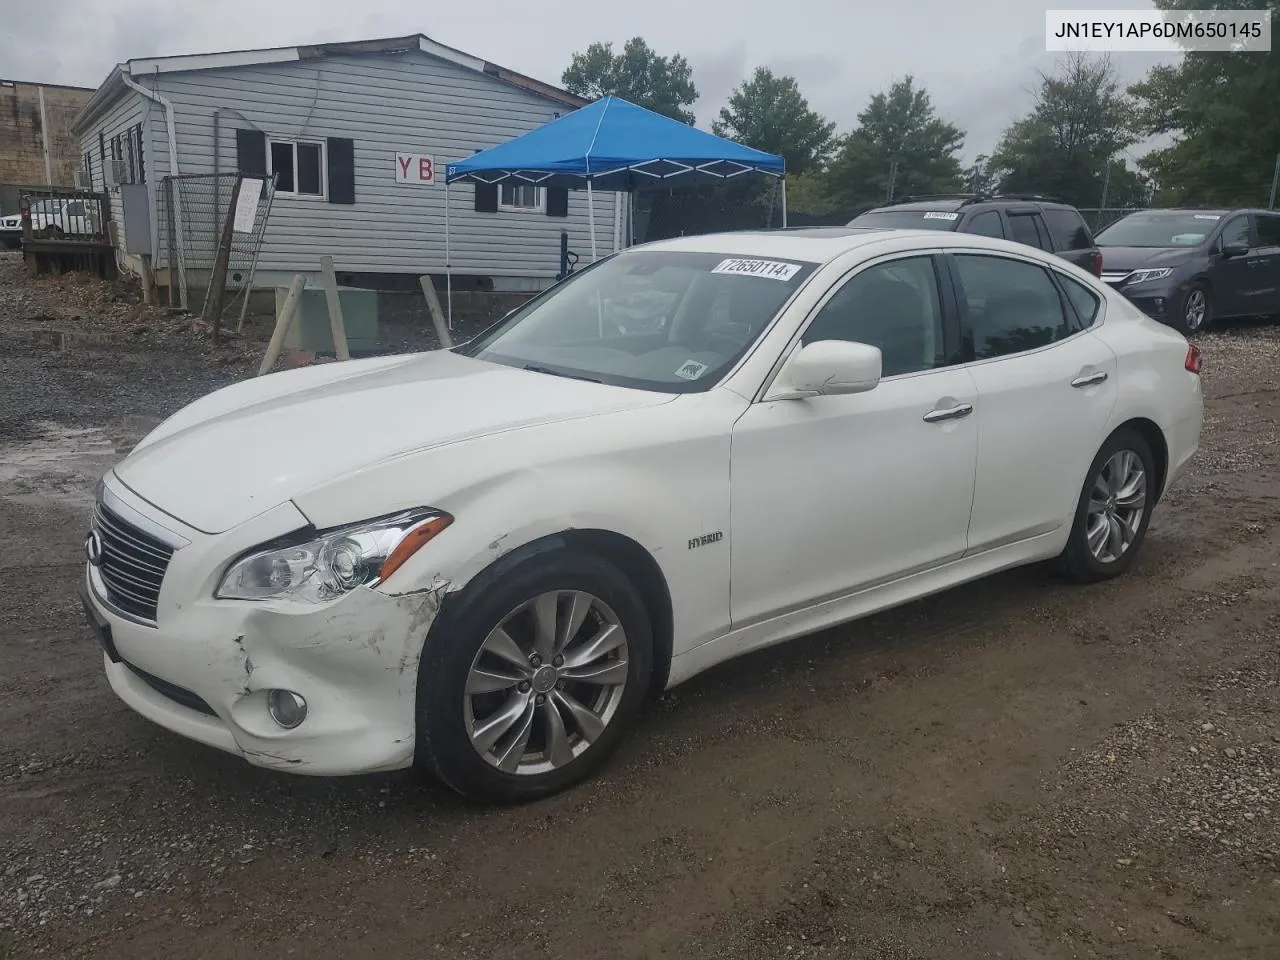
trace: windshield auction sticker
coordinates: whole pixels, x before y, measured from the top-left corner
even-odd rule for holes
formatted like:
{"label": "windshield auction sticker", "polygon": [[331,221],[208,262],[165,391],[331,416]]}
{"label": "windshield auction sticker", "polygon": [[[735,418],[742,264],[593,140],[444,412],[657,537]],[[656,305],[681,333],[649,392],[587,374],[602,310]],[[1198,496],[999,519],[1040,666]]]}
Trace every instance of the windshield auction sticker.
{"label": "windshield auction sticker", "polygon": [[766,260],[732,258],[721,261],[710,273],[715,274],[727,274],[764,277],[788,282],[802,267],[798,264]]}
{"label": "windshield auction sticker", "polygon": [[933,219],[949,221],[954,221],[958,219],[959,215],[955,213],[945,212],[927,212],[923,214],[923,219]]}

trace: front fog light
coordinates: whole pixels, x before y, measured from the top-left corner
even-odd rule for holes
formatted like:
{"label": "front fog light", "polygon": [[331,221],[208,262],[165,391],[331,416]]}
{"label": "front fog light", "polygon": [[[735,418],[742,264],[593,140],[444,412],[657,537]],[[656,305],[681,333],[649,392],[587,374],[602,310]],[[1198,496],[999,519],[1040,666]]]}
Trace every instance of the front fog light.
{"label": "front fog light", "polygon": [[293,729],[303,722],[307,714],[308,708],[305,699],[300,695],[292,691],[280,689],[269,690],[267,701],[268,712],[273,720],[280,726],[286,729]]}

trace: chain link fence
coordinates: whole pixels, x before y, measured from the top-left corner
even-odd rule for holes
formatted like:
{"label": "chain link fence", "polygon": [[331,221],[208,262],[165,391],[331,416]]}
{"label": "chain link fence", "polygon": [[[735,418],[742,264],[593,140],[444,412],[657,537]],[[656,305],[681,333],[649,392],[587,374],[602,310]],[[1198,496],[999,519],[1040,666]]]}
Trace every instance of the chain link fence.
{"label": "chain link fence", "polygon": [[[185,310],[201,307],[216,294],[212,284],[215,263],[228,215],[235,218],[227,260],[222,315],[218,320],[228,327],[227,318],[237,316],[236,328],[242,325],[275,192],[274,179],[245,178],[237,173],[169,176],[163,179],[158,220],[163,264],[169,268],[171,292],[177,285],[179,305]],[[236,211],[231,209],[231,200],[239,182],[240,188]]]}

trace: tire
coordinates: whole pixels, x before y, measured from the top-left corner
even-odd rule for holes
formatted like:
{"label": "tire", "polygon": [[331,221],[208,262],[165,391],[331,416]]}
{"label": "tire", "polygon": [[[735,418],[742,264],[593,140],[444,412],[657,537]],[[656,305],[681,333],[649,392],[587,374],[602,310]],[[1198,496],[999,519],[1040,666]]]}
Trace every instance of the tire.
{"label": "tire", "polygon": [[1173,326],[1188,337],[1201,333],[1208,329],[1214,319],[1212,294],[1208,286],[1200,281],[1196,281],[1189,288],[1178,304],[1176,314],[1171,318]]}
{"label": "tire", "polygon": [[[1130,567],[1143,544],[1158,491],[1153,484],[1156,477],[1155,458],[1148,443],[1135,429],[1121,428],[1109,437],[1091,463],[1080,495],[1067,545],[1058,559],[1059,570],[1077,582],[1096,582],[1119,576]],[[1116,489],[1107,483],[1116,473],[1116,466],[1125,461],[1116,459],[1127,453],[1141,466],[1143,496],[1140,512],[1123,510],[1124,499],[1115,499]],[[1115,549],[1116,541],[1109,536],[1104,538],[1100,552],[1096,552],[1090,541],[1090,531],[1097,529],[1098,515],[1114,519],[1121,529],[1106,524],[1108,531],[1115,531],[1125,545],[1117,554]],[[1114,513],[1105,507],[1100,512],[1097,507],[1098,503],[1110,503]]]}
{"label": "tire", "polygon": [[[603,558],[579,549],[559,547],[532,555],[495,576],[483,574],[465,588],[453,604],[446,604],[426,640],[418,674],[416,760],[449,786],[473,801],[507,803],[528,801],[556,793],[588,777],[615,750],[629,730],[649,687],[653,654],[651,620],[640,592],[621,570]],[[514,667],[518,654],[526,656],[537,646],[535,609],[556,611],[557,634],[568,632],[574,598],[590,598],[585,618],[567,642],[558,638],[549,661]],[[620,631],[625,643],[583,663],[585,652],[616,642]],[[489,748],[488,737],[518,710],[519,714]],[[513,650],[493,634],[500,625],[519,649]],[[560,717],[559,751],[551,748],[555,724],[551,712]],[[595,672],[596,680],[582,680],[572,675]],[[512,769],[510,757],[524,758]],[[523,730],[527,746],[518,742]],[[505,757],[509,767],[498,768]]]}

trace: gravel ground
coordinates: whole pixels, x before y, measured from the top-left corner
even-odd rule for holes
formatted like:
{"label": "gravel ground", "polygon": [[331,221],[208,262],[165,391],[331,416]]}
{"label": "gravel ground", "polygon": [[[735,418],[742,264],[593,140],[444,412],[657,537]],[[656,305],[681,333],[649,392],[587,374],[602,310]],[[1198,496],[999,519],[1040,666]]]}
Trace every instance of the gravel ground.
{"label": "gravel ground", "polygon": [[[93,481],[153,423],[192,398],[253,371],[263,331],[218,348],[191,319],[140,308],[132,291],[78,278],[25,279],[11,256],[0,260],[0,565],[9,586],[0,597],[0,957],[172,958],[277,955],[363,957],[804,957],[1273,958],[1280,955],[1280,511],[1277,494],[1280,328],[1241,323],[1202,337],[1208,410],[1202,456],[1157,511],[1141,560],[1125,579],[1087,589],[1063,584],[1040,568],[1012,572],[719,667],[652,704],[627,746],[597,779],[560,797],[512,810],[473,809],[413,773],[329,781],[269,774],[166,733],[128,711],[110,691],[74,594]],[[416,330],[402,330],[397,346],[426,342]]]}

